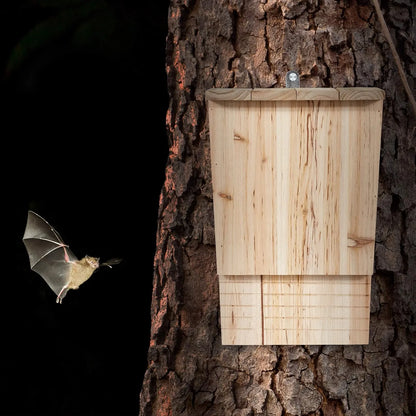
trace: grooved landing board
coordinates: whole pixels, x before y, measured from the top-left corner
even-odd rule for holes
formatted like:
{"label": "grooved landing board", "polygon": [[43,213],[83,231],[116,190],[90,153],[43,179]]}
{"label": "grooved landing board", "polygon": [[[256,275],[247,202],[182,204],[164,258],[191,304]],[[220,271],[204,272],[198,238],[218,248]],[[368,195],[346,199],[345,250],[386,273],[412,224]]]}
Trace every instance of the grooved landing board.
{"label": "grooved landing board", "polygon": [[[373,263],[383,95],[378,89],[301,89],[294,91],[278,90],[228,90],[220,94],[214,90],[208,94],[209,106],[217,267],[218,275],[372,275]],[[273,101],[264,101],[274,95]]]}
{"label": "grooved landing board", "polygon": [[361,344],[368,344],[369,333],[371,276],[219,276],[220,292],[222,343],[226,345],[266,345]]}

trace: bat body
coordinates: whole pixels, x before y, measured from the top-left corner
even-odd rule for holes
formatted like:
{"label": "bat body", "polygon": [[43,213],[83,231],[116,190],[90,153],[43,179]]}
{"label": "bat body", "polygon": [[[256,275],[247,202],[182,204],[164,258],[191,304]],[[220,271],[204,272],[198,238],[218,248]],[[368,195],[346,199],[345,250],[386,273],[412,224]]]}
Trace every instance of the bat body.
{"label": "bat body", "polygon": [[45,220],[33,211],[29,211],[25,232],[23,237],[23,241],[28,252],[31,269],[38,273],[47,283],[57,296],[56,303],[62,303],[62,299],[66,296],[68,290],[73,289],[78,289],[81,284],[88,280],[99,267],[105,265],[110,267],[114,264],[117,264],[122,260],[118,259],[113,259],[101,264],[99,262],[99,258],[86,256],[80,260],[76,257],[62,239],[56,230]]}

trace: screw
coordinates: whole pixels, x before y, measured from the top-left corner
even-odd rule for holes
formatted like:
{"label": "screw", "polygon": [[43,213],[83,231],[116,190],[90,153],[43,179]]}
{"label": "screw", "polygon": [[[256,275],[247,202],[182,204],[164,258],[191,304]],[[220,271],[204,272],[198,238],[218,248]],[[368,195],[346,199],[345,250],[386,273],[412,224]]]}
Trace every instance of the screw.
{"label": "screw", "polygon": [[286,87],[289,88],[300,88],[300,79],[299,74],[295,71],[288,71],[286,75]]}
{"label": "screw", "polygon": [[293,72],[292,71],[289,75],[289,80],[292,81],[292,82],[297,80],[297,74]]}

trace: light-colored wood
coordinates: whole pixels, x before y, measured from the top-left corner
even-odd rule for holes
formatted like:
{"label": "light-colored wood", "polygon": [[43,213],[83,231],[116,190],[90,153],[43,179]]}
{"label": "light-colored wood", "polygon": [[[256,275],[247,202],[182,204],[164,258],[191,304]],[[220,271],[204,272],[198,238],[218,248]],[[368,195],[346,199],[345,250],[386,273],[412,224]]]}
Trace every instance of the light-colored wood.
{"label": "light-colored wood", "polygon": [[351,105],[343,107],[343,117],[345,121],[342,127],[342,137],[349,138],[348,158],[349,162],[348,179],[348,193],[350,197],[348,201],[349,212],[347,229],[348,247],[348,269],[351,274],[362,274],[361,266],[365,261],[367,265],[367,274],[373,274],[373,265],[375,238],[379,167],[382,101],[358,101]]}
{"label": "light-colored wood", "polygon": [[321,101],[209,101],[215,228],[217,252],[217,272],[223,275],[372,275],[373,262],[382,108],[382,101]]}
{"label": "light-colored wood", "polygon": [[219,276],[220,298],[220,303],[221,307],[220,311],[222,334],[222,343],[225,345],[259,345],[263,344],[262,322],[262,288],[260,276]]}
{"label": "light-colored wood", "polygon": [[384,100],[385,96],[385,92],[381,89],[377,88],[364,88],[357,87],[353,88],[336,88],[339,93],[339,100],[348,100],[352,101],[359,100]]}
{"label": "light-colored wood", "polygon": [[214,88],[206,91],[206,96],[205,94],[206,99],[216,101],[232,100],[233,101],[247,100],[251,100],[252,89],[245,89],[241,88],[237,89],[229,88],[220,88],[216,89]]}
{"label": "light-colored wood", "polygon": [[274,101],[278,100],[280,101],[285,100],[283,101],[290,100],[297,100],[297,94],[296,89],[292,88],[256,88],[252,90],[251,99],[254,101],[258,100],[265,101]]}
{"label": "light-colored wood", "polygon": [[290,100],[294,101],[317,100],[327,100],[356,101],[363,100],[367,101],[376,100],[382,100],[386,97],[383,89],[375,88],[354,87],[352,88],[258,88],[250,89],[228,88],[213,88],[206,91],[206,99],[218,101],[238,101],[242,100],[247,101],[286,101]]}
{"label": "light-colored wood", "polygon": [[339,89],[243,90],[211,91],[207,94],[209,111],[217,266],[220,282],[220,297],[222,342],[229,345],[292,344],[367,344],[369,337],[369,311],[371,279],[373,265],[382,111],[384,92],[378,89],[354,88]]}
{"label": "light-colored wood", "polygon": [[296,88],[297,96],[297,100],[339,100],[339,95],[338,91],[334,88]]}
{"label": "light-colored wood", "polygon": [[265,344],[292,345],[333,344],[367,344],[369,337],[369,316],[371,276],[263,276],[263,300],[264,332],[263,339]]}
{"label": "light-colored wood", "polygon": [[220,276],[220,292],[222,344],[227,345],[278,345],[367,344],[369,339],[370,296],[371,276]]}

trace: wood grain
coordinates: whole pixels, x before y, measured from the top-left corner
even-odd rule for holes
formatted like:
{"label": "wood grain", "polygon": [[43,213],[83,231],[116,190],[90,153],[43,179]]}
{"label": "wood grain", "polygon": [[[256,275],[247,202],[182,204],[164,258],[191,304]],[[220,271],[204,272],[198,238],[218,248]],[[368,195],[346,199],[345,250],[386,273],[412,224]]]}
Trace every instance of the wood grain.
{"label": "wood grain", "polygon": [[213,88],[206,91],[206,99],[218,101],[233,101],[240,100],[257,101],[296,100],[300,101],[311,100],[319,100],[364,101],[382,100],[386,97],[383,89],[375,88],[355,87],[353,88],[256,88],[252,89],[234,88]]}
{"label": "wood grain", "polygon": [[264,344],[293,345],[334,344],[367,344],[369,335],[369,316],[371,276],[263,276],[263,286]]}
{"label": "wood grain", "polygon": [[280,100],[278,101],[287,100],[297,100],[297,94],[296,89],[292,88],[257,88],[252,90],[251,99],[254,101],[258,100],[265,101],[271,101]]}
{"label": "wood grain", "polygon": [[252,89],[246,89],[238,88],[240,89],[228,88],[220,88],[216,89],[211,89],[207,90],[205,95],[207,100],[221,100],[219,101],[228,100],[238,101],[241,100],[251,100]]}
{"label": "wood grain", "polygon": [[262,315],[262,288],[260,276],[219,276],[221,313],[222,343],[225,345],[258,345],[263,344]]}
{"label": "wood grain", "polygon": [[[382,110],[384,93],[379,89],[352,89],[304,89],[280,90],[253,89],[248,100],[237,99],[209,100],[209,109],[217,266],[220,277],[220,302],[223,345],[280,344],[367,344],[369,335],[369,299],[373,267]],[[214,91],[213,95],[218,98],[221,94]],[[221,97],[230,97],[229,92]]]}
{"label": "wood grain", "polygon": [[220,304],[222,341],[224,345],[300,345],[368,344],[369,334],[371,276],[220,276]]}
{"label": "wood grain", "polygon": [[373,271],[373,260],[382,112],[382,101],[366,100],[342,101],[338,100],[301,101],[209,101],[209,107],[215,223],[218,275],[371,275]]}
{"label": "wood grain", "polygon": [[357,87],[353,88],[336,88],[339,93],[339,99],[342,100],[356,101],[357,100],[384,100],[385,96],[385,92],[383,90],[376,88],[366,88]]}
{"label": "wood grain", "polygon": [[297,96],[297,100],[339,100],[339,95],[338,91],[334,88],[297,88],[296,90]]}

